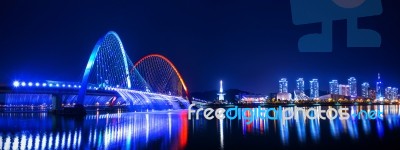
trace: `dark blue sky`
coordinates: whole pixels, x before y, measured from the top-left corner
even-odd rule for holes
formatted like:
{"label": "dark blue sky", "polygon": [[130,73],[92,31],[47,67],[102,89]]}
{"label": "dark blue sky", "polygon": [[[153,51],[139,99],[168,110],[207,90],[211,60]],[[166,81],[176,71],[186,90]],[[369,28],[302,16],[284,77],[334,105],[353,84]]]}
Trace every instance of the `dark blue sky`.
{"label": "dark blue sky", "polygon": [[396,1],[383,1],[383,15],[359,19],[360,27],[374,29],[382,35],[382,48],[346,48],[346,24],[344,20],[334,22],[333,53],[298,53],[297,42],[302,35],[320,31],[320,24],[294,26],[292,21],[289,1],[268,1],[264,0],[246,1],[226,0],[156,1],[152,0],[140,1],[95,1],[63,2],[50,0],[24,2],[16,1],[0,2],[0,83],[9,83],[14,79],[24,79],[41,80],[48,79],[57,80],[80,81],[82,74],[90,53],[96,41],[108,31],[113,30],[119,34],[130,58],[134,62],[146,54],[157,53],[164,55],[174,62],[183,76],[188,86],[190,91],[202,91],[218,88],[218,80],[223,79],[227,88],[236,88],[261,93],[277,92],[278,86],[278,80],[282,77],[288,77],[290,90],[294,88],[296,78],[301,77],[305,78],[307,89],[309,80],[317,77],[320,81],[320,87],[324,90],[328,90],[328,81],[332,79],[339,79],[339,83],[347,83],[347,78],[354,75],[360,84],[364,81],[374,82],[379,71],[386,86],[400,86],[399,53],[400,44],[398,36],[400,35],[400,3]]}

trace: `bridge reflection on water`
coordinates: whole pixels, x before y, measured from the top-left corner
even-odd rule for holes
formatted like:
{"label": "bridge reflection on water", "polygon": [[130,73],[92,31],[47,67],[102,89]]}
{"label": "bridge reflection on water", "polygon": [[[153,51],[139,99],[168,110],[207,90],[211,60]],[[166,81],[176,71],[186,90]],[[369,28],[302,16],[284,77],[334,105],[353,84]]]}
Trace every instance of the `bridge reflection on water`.
{"label": "bridge reflection on water", "polygon": [[185,112],[175,111],[159,113],[155,112],[149,113],[127,113],[105,114],[88,115],[83,118],[65,118],[57,116],[48,115],[47,113],[0,113],[0,149],[94,149],[92,148],[101,149],[182,149],[186,146],[188,133],[187,115]]}

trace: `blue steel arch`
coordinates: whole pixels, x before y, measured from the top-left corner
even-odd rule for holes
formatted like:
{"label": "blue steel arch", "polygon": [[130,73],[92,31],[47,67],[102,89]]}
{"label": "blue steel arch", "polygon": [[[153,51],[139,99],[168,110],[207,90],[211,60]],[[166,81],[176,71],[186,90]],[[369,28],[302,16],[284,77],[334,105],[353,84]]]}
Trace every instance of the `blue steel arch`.
{"label": "blue steel arch", "polygon": [[129,72],[128,59],[124,48],[120,38],[117,33],[113,31],[109,31],[107,34],[99,39],[93,49],[86,67],[84,72],[81,84],[81,88],[79,90],[77,101],[78,104],[83,104],[85,97],[87,89],[89,76],[95,63],[98,54],[106,37],[110,36],[114,36],[117,40],[118,42],[119,48],[121,51],[123,58],[124,65],[125,69],[124,69],[126,76],[127,74],[126,82],[127,88],[130,89],[131,87],[131,81]]}

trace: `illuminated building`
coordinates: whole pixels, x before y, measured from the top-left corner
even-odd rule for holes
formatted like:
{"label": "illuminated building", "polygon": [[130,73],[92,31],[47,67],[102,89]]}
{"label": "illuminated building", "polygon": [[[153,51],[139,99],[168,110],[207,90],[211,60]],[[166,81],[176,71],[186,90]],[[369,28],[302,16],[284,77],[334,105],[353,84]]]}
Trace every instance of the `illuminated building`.
{"label": "illuminated building", "polygon": [[302,78],[298,78],[296,81],[296,89],[294,91],[294,100],[307,100],[310,98],[305,94],[304,90],[305,92],[304,79]]}
{"label": "illuminated building", "polygon": [[385,89],[385,99],[392,100],[396,100],[397,98],[398,92],[398,88],[394,87],[388,87],[386,88]]}
{"label": "illuminated building", "polygon": [[383,84],[380,78],[380,74],[378,72],[378,79],[376,83],[376,99],[383,100],[383,95],[384,97],[383,92]]}
{"label": "illuminated building", "polygon": [[303,93],[304,93],[304,79],[302,78],[298,78],[296,81],[296,90],[298,90],[298,92]]}
{"label": "illuminated building", "polygon": [[288,93],[288,82],[286,78],[282,78],[279,82],[279,93]]}
{"label": "illuminated building", "polygon": [[280,100],[291,100],[291,96],[292,97],[291,93],[286,93],[288,92],[284,93],[278,93],[277,95],[277,99]]}
{"label": "illuminated building", "polygon": [[344,85],[340,84],[339,87],[339,95],[348,96],[350,96],[350,86],[348,85]]}
{"label": "illuminated building", "polygon": [[368,82],[364,82],[361,86],[362,92],[362,97],[367,98],[371,97],[370,96],[369,94],[369,90],[370,86]]}
{"label": "illuminated building", "polygon": [[350,94],[351,98],[353,98],[357,97],[357,82],[355,78],[354,77],[350,77],[348,80],[348,84],[350,88]]}
{"label": "illuminated building", "polygon": [[333,80],[329,82],[330,92],[330,94],[339,94],[338,80]]}
{"label": "illuminated building", "polygon": [[391,95],[392,89],[391,87],[386,87],[385,90],[385,94],[384,95],[385,99],[391,100],[389,99],[391,99]]}
{"label": "illuminated building", "polygon": [[265,103],[268,98],[268,96],[264,95],[241,95],[241,98],[240,99],[242,103]]}
{"label": "illuminated building", "polygon": [[394,87],[392,89],[391,96],[391,100],[397,100],[398,98],[398,88]]}
{"label": "illuminated building", "polygon": [[319,97],[319,86],[318,79],[314,79],[310,81],[310,98],[314,99]]}
{"label": "illuminated building", "polygon": [[277,95],[277,99],[282,100],[291,100],[291,93],[288,93],[288,82],[286,78],[282,78],[281,80],[280,78],[279,85],[279,93]]}
{"label": "illuminated building", "polygon": [[376,91],[374,90],[369,90],[369,97],[372,99],[376,99]]}

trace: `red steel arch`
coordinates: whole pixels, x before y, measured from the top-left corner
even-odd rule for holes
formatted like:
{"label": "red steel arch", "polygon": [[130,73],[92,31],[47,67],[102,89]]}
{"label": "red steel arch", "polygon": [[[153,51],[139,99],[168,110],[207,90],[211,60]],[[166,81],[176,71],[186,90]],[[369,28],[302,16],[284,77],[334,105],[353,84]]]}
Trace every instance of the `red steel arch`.
{"label": "red steel arch", "polygon": [[150,54],[148,55],[147,55],[143,57],[135,63],[131,71],[132,72],[137,66],[137,65],[141,63],[145,60],[152,57],[156,57],[160,58],[168,63],[172,68],[177,75],[179,79],[186,94],[187,97],[189,93],[186,85],[181,75],[174,64],[167,58],[164,56],[160,54]]}

